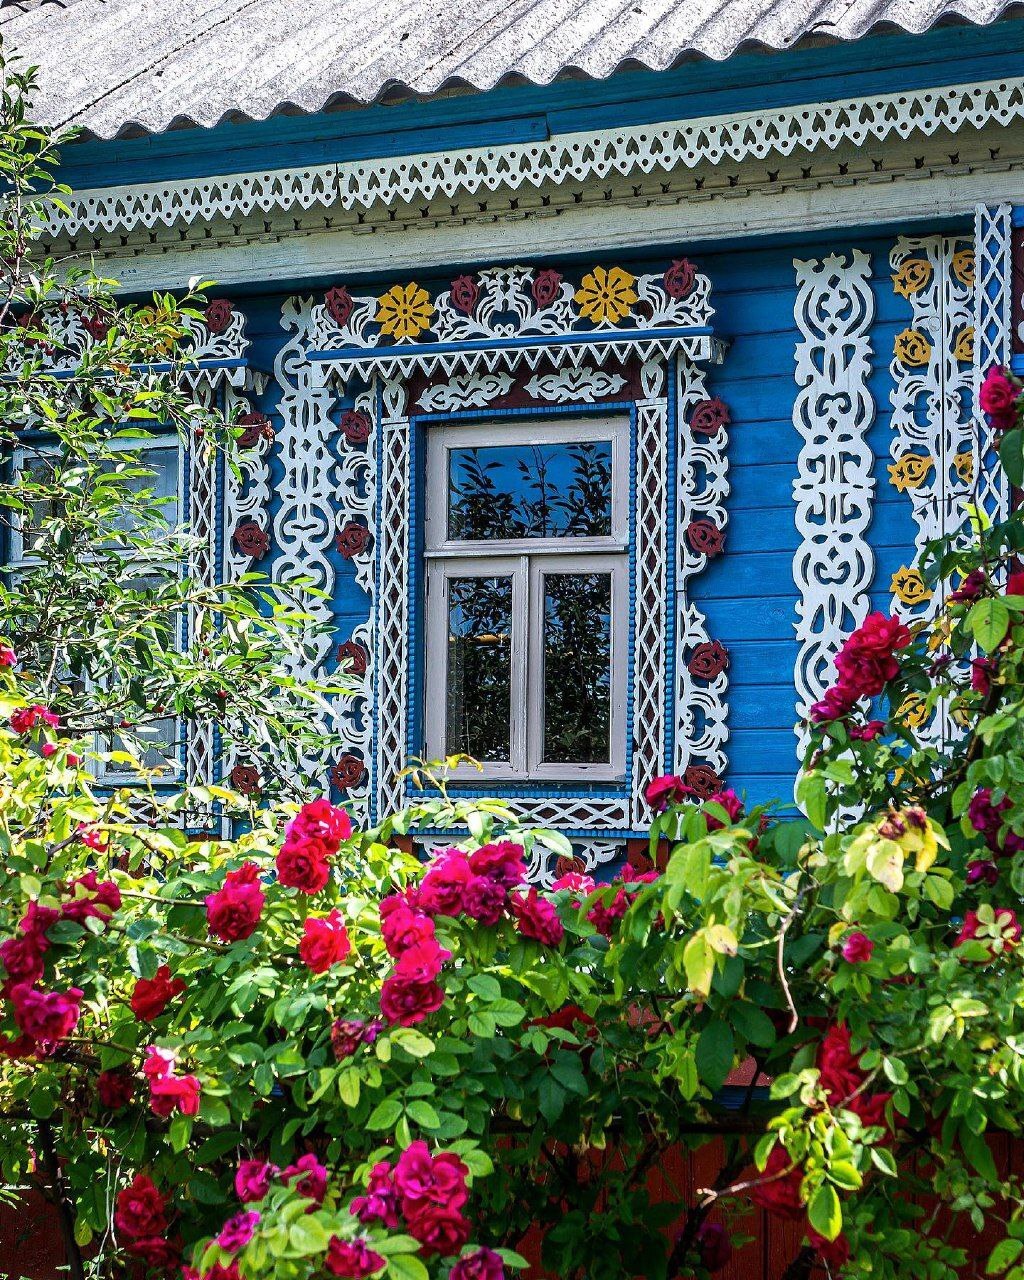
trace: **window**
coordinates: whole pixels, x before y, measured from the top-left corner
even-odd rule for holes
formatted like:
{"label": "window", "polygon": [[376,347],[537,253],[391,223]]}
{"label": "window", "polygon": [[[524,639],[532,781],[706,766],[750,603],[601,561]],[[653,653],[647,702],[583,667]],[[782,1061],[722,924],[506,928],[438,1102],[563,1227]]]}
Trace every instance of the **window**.
{"label": "window", "polygon": [[[110,440],[110,450],[125,453],[125,466],[140,473],[125,478],[125,486],[135,492],[150,491],[159,502],[167,526],[173,529],[181,522],[181,482],[182,454],[177,434],[161,437]],[[147,768],[178,768],[177,747],[183,729],[176,718],[169,715],[137,727],[136,734],[143,751],[142,764]],[[40,563],[32,554],[43,519],[61,514],[54,505],[44,500],[32,503],[31,512],[11,524],[11,555],[8,568],[15,579]],[[13,465],[16,472],[43,485],[53,478],[59,461],[55,446],[42,442],[37,447],[19,446],[14,450]],[[99,780],[119,784],[132,781],[137,774],[128,762],[91,762]],[[117,548],[117,534],[130,534],[134,526],[129,512],[110,523],[110,547]],[[155,575],[142,569],[123,585],[142,592],[156,584]],[[125,747],[117,734],[96,739],[97,751],[121,751]],[[110,456],[101,461],[101,471],[112,471],[118,463]]]}
{"label": "window", "polygon": [[628,607],[629,423],[618,419],[428,427],[426,541],[426,753],[429,759],[463,752],[481,762],[487,777],[527,780],[615,780],[625,775],[626,630]]}

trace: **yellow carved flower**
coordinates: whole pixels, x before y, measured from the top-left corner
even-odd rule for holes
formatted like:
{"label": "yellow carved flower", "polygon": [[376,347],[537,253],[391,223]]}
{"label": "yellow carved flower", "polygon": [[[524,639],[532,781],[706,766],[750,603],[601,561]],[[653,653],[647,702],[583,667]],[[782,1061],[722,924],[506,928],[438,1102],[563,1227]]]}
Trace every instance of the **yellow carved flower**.
{"label": "yellow carved flower", "polygon": [[969,363],[973,361],[974,353],[975,331],[973,326],[966,326],[957,334],[953,349],[953,354],[956,360],[960,362]]}
{"label": "yellow carved flower", "polygon": [[891,483],[900,492],[918,488],[925,482],[928,472],[934,464],[934,459],[929,456],[908,453],[903,455],[893,464],[888,467]]}
{"label": "yellow carved flower", "polygon": [[924,696],[918,693],[910,693],[899,706],[896,713],[897,717],[908,727],[914,729],[920,728],[926,721],[928,714]]}
{"label": "yellow carved flower", "polygon": [[907,328],[897,334],[894,343],[894,352],[897,359],[906,366],[911,367],[926,366],[929,362],[932,348],[928,338],[918,330]]}
{"label": "yellow carved flower", "polygon": [[958,478],[964,485],[972,485],[974,481],[974,457],[970,449],[954,454],[953,463]]}
{"label": "yellow carved flower", "polygon": [[952,270],[957,280],[966,286],[973,287],[975,280],[975,254],[973,248],[964,248],[955,252],[952,259]]}
{"label": "yellow carved flower", "polygon": [[895,274],[891,277],[895,293],[903,297],[908,298],[924,289],[932,277],[932,265],[927,259],[908,259],[902,263]]}
{"label": "yellow carved flower", "polygon": [[963,728],[967,728],[970,724],[972,719],[972,713],[970,709],[961,704],[957,704],[952,711],[952,717],[956,724]]}
{"label": "yellow carved flower", "polygon": [[891,589],[901,602],[910,606],[914,606],[931,598],[933,593],[925,584],[919,571],[915,568],[903,566],[891,578]]}
{"label": "yellow carved flower", "polygon": [[626,316],[632,306],[639,300],[633,288],[635,277],[620,267],[607,268],[596,267],[594,271],[585,275],[575,295],[575,301],[579,306],[581,315],[597,324],[607,321],[614,323]]}
{"label": "yellow carved flower", "polygon": [[434,313],[434,307],[426,290],[412,282],[407,285],[396,285],[378,300],[378,310],[375,318],[380,323],[382,332],[399,340],[412,339],[429,327]]}

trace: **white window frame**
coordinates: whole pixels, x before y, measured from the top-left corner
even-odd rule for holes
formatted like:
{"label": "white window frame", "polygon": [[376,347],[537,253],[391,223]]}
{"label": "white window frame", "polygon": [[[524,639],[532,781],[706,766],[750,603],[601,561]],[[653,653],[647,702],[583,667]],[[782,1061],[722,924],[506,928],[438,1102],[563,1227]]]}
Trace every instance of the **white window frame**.
{"label": "white window frame", "polygon": [[[177,483],[175,498],[176,507],[174,527],[181,528],[184,519],[186,451],[176,431],[144,436],[127,436],[107,440],[108,447],[119,452],[143,454],[158,451],[175,451]],[[37,566],[40,562],[25,546],[20,519],[16,516],[11,522],[10,553],[5,569],[13,576]],[[159,780],[172,784],[180,781],[184,773],[184,722],[173,716],[162,717],[158,723],[175,723],[175,744],[173,752],[161,750],[167,761],[164,777]],[[134,771],[111,769],[101,760],[89,758],[85,765],[99,783],[110,786],[130,786],[142,782],[142,776]],[[16,476],[26,461],[58,450],[58,445],[42,439],[34,446],[18,443],[12,453],[12,466]],[[106,742],[101,734],[95,734],[95,751],[119,750],[115,741]],[[182,641],[180,628],[175,646],[180,646]]]}
{"label": "white window frame", "polygon": [[[426,643],[424,729],[426,758],[445,758],[447,730],[449,582],[452,578],[511,576],[513,589],[512,611],[510,761],[482,763],[483,773],[468,765],[454,770],[455,778],[532,782],[624,782],[627,777],[626,746],[626,704],[628,677],[630,416],[617,414],[599,418],[523,419],[484,423],[427,426],[425,550]],[[579,443],[609,441],[612,447],[611,533],[601,537],[527,538],[478,541],[448,539],[449,455],[455,449]],[[595,763],[543,762],[543,593],[546,574],[605,572],[611,577],[611,619],[609,760]]]}

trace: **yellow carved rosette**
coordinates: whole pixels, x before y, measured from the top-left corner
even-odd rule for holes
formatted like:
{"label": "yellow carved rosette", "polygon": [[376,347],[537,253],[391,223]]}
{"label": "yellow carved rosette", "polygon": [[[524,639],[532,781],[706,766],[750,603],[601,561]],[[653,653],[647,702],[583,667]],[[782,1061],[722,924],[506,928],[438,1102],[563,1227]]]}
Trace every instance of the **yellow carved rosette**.
{"label": "yellow carved rosette", "polygon": [[912,328],[907,328],[897,334],[894,340],[894,352],[896,359],[906,367],[924,367],[928,365],[931,356],[932,346],[926,335],[920,331]]}
{"label": "yellow carved rosette", "polygon": [[428,292],[413,281],[407,285],[396,285],[379,298],[376,319],[383,333],[400,341],[415,338],[430,326],[435,311]]}
{"label": "yellow carved rosette", "polygon": [[930,599],[934,593],[926,585],[920,573],[916,568],[903,566],[893,576],[891,582],[891,590],[901,602],[911,607],[917,606]]}
{"label": "yellow carved rosette", "polygon": [[954,469],[959,480],[966,485],[972,485],[974,481],[974,456],[971,450],[965,450],[954,454],[953,461]]}
{"label": "yellow carved rosette", "polygon": [[934,460],[931,456],[905,453],[895,463],[888,466],[891,483],[900,492],[918,488],[926,481],[929,471],[934,465]]}
{"label": "yellow carved rosette", "polygon": [[973,326],[966,326],[957,333],[953,346],[953,356],[959,363],[972,363],[974,356],[975,331]]}
{"label": "yellow carved rosette", "polygon": [[932,278],[933,270],[931,263],[926,259],[911,258],[903,262],[895,273],[891,276],[894,291],[897,295],[908,298],[924,289]]}
{"label": "yellow carved rosette", "polygon": [[952,272],[958,281],[968,288],[973,288],[975,281],[975,252],[973,248],[963,248],[956,251],[953,255],[951,263]]}
{"label": "yellow carved rosette", "polygon": [[591,272],[586,274],[574,296],[582,317],[590,320],[594,323],[616,323],[627,315],[639,298],[634,289],[635,277],[620,267],[605,268],[597,267]]}

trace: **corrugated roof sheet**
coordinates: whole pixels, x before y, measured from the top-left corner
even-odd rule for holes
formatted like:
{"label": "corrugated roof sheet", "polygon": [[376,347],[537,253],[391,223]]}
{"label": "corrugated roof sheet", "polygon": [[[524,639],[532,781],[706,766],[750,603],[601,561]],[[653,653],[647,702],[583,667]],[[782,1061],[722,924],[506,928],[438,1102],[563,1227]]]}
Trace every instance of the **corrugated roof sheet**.
{"label": "corrugated roof sheet", "polygon": [[0,29],[8,46],[42,68],[35,115],[47,124],[74,123],[103,138],[138,129],[158,133],[173,125],[212,126],[228,116],[262,119],[282,110],[313,112],[338,102],[368,103],[395,89],[427,95],[453,83],[483,90],[511,77],[543,84],[568,71],[599,79],[628,64],[663,70],[689,54],[724,60],[743,44],[782,50],[812,36],[851,40],[886,24],[917,34],[951,17],[984,25],[1008,9],[1010,0],[478,0],[447,4],[442,0],[63,0],[26,1],[0,9]]}

